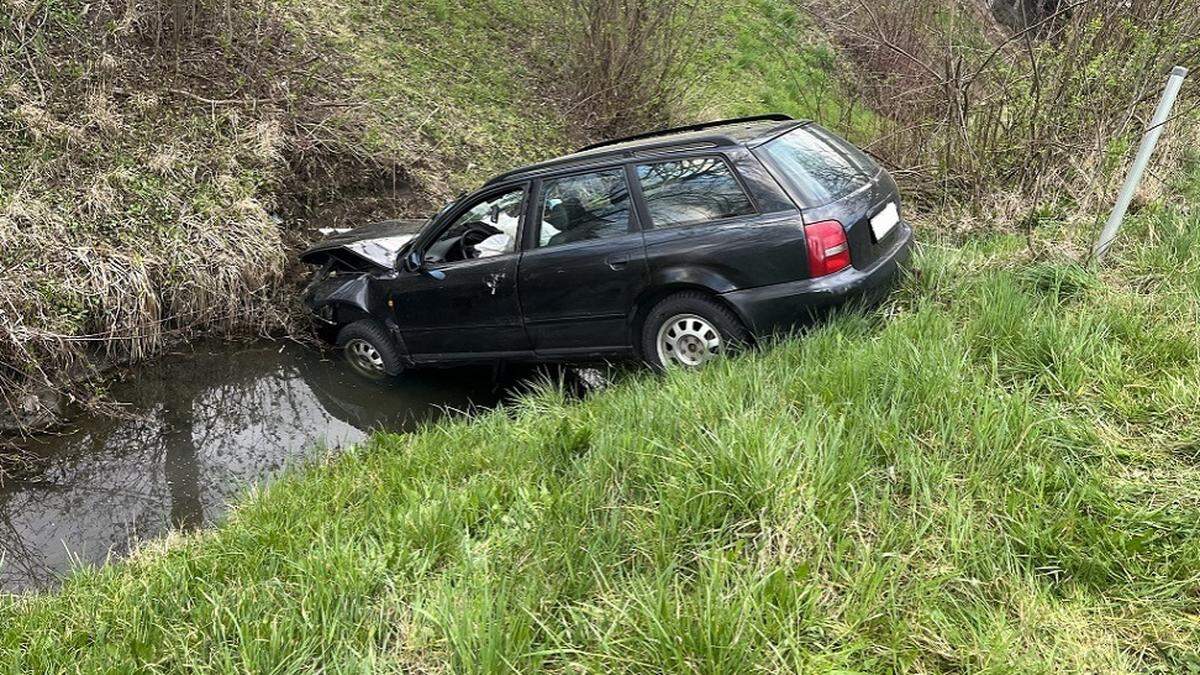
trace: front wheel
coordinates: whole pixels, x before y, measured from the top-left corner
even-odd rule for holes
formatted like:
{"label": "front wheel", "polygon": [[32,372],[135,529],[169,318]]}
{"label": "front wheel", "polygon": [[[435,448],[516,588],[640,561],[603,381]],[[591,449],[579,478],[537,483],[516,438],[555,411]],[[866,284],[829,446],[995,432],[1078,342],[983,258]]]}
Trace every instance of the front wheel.
{"label": "front wheel", "polygon": [[346,325],[339,331],[336,344],[342,351],[347,362],[356,373],[370,379],[379,380],[400,374],[403,368],[398,349],[385,329],[376,322],[369,320],[363,320]]}
{"label": "front wheel", "polygon": [[643,358],[654,368],[660,370],[675,368],[696,369],[713,359],[735,350],[748,342],[748,333],[736,315],[729,309],[701,293],[687,292],[671,296],[661,301],[651,310],[643,324],[641,342]]}

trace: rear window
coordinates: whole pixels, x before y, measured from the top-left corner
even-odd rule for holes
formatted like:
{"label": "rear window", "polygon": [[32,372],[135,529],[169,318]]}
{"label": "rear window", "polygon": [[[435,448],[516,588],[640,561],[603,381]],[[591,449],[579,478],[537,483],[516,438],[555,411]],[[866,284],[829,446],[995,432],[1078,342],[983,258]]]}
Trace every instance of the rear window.
{"label": "rear window", "polygon": [[755,209],[730,169],[723,160],[715,157],[709,157],[638,165],[637,172],[652,227],[659,228],[718,220],[754,214]]}
{"label": "rear window", "polygon": [[787,179],[800,194],[806,207],[821,206],[837,200],[868,184],[878,171],[878,166],[872,159],[852,145],[814,124],[807,124],[767,143],[762,148]]}

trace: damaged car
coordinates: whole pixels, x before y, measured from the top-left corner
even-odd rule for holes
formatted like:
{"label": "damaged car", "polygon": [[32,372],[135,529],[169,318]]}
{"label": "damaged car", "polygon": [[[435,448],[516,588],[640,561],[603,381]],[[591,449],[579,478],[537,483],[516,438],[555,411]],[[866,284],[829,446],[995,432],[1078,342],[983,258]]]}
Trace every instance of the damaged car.
{"label": "damaged car", "polygon": [[302,253],[302,260],[318,268],[303,298],[322,334],[342,350],[354,370],[371,377],[393,376],[413,367],[513,361],[592,362],[637,357],[658,368],[698,366],[738,346],[807,321],[827,308],[883,291],[909,258],[914,233],[901,216],[901,199],[894,179],[867,154],[819,125],[781,115],[765,115],[681,127],[598,144],[563,157],[503,173],[424,221],[385,221],[331,237]]}

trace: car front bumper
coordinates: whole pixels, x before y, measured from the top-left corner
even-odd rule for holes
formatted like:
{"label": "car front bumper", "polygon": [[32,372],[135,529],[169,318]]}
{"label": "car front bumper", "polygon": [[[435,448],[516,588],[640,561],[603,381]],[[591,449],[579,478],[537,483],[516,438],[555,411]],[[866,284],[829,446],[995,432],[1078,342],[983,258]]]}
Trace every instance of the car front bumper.
{"label": "car front bumper", "polygon": [[823,277],[730,292],[721,295],[735,308],[754,335],[760,337],[807,323],[827,310],[854,300],[871,301],[886,292],[900,269],[910,261],[913,242],[913,230],[907,223],[901,222],[894,244],[865,269],[849,268]]}

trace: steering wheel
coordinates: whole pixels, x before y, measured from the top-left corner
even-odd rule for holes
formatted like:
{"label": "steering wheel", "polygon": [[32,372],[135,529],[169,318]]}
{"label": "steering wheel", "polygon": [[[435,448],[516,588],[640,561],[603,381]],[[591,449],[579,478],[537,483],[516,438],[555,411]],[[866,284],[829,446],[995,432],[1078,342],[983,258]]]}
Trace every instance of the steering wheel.
{"label": "steering wheel", "polygon": [[462,259],[472,259],[478,257],[475,247],[487,239],[503,232],[498,229],[481,221],[476,221],[466,225],[466,231],[459,237],[458,248]]}

